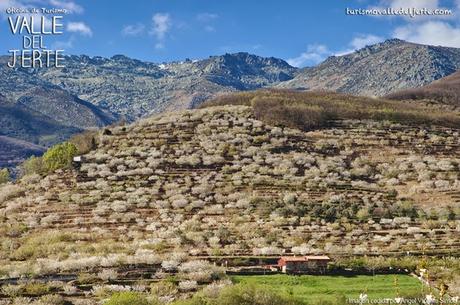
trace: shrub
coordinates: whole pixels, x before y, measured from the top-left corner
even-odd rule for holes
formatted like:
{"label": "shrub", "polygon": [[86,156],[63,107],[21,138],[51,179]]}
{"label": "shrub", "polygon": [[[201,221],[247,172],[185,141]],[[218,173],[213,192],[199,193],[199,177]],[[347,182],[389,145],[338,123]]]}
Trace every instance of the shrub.
{"label": "shrub", "polygon": [[0,184],[3,184],[10,181],[11,179],[10,175],[9,170],[5,168],[6,169],[1,169],[0,172]]}
{"label": "shrub", "polygon": [[451,113],[420,103],[409,103],[402,101],[362,97],[322,91],[313,91],[305,92],[286,90],[265,89],[250,92],[236,93],[225,96],[218,97],[202,104],[200,108],[225,105],[244,105],[253,107],[255,117],[269,124],[280,125],[306,130],[327,126],[330,120],[343,119],[368,119],[380,121],[391,121],[405,124],[410,123],[426,125],[434,124],[440,126],[457,128],[460,123],[460,119],[457,113]]}
{"label": "shrub", "polygon": [[0,304],[5,305],[5,304],[20,305],[27,305],[34,304],[33,300],[32,298],[24,297],[15,297],[11,304],[8,300],[6,303],[0,303]]}
{"label": "shrub", "polygon": [[93,284],[99,281],[99,279],[95,274],[85,273],[82,273],[78,274],[77,282],[82,285],[86,285]]}
{"label": "shrub", "polygon": [[282,249],[276,247],[270,246],[266,247],[265,247],[254,249],[253,250],[254,255],[279,255],[282,253]]}
{"label": "shrub", "polygon": [[400,100],[434,100],[444,104],[456,105],[460,105],[460,92],[459,88],[460,78],[460,72],[457,72],[450,75],[437,82],[432,83],[423,87],[412,89],[408,89],[400,91],[387,95],[386,97],[391,99]]}
{"label": "shrub", "polygon": [[101,279],[105,281],[112,280],[116,279],[118,276],[118,274],[116,270],[112,269],[105,269],[100,272],[99,272],[97,276]]}
{"label": "shrub", "polygon": [[51,148],[44,154],[43,159],[44,166],[47,171],[51,172],[57,169],[70,167],[73,157],[79,152],[74,144],[68,142],[64,142],[64,143],[56,145]]}
{"label": "shrub", "polygon": [[21,182],[22,182],[26,185],[32,185],[36,184],[40,182],[42,178],[40,175],[36,174],[32,174],[22,177],[21,178]]}
{"label": "shrub", "polygon": [[287,297],[281,296],[267,288],[253,285],[236,285],[222,288],[217,297],[209,294],[201,293],[196,294],[191,300],[173,303],[175,305],[239,305],[243,304],[260,305],[300,305],[304,303],[291,297]]}
{"label": "shrub", "polygon": [[134,292],[120,292],[112,295],[109,300],[104,303],[104,305],[151,305],[151,304],[144,295]]}
{"label": "shrub", "polygon": [[164,270],[169,271],[173,271],[177,269],[180,263],[174,260],[165,260],[167,261],[163,261],[161,265]]}
{"label": "shrub", "polygon": [[95,131],[87,131],[80,134],[74,135],[74,136],[70,138],[69,142],[73,144],[74,144],[77,149],[78,154],[85,154],[92,150],[96,148],[97,144],[96,142],[96,138],[97,132]]}
{"label": "shrub", "polygon": [[11,184],[6,184],[8,185],[0,186],[0,204],[10,199],[12,199],[20,196],[24,194],[24,189],[17,185]]}
{"label": "shrub", "polygon": [[150,293],[159,297],[171,295],[173,296],[177,294],[178,292],[177,287],[174,283],[165,281],[161,281],[156,283],[152,283],[150,287],[151,288]]}
{"label": "shrub", "polygon": [[3,285],[0,291],[7,296],[12,297],[16,297],[20,295],[21,295],[21,286],[17,285]]}
{"label": "shrub", "polygon": [[20,167],[21,169],[21,175],[24,176],[34,174],[42,174],[46,172],[43,162],[43,159],[40,157],[33,156],[23,162]]}
{"label": "shrub", "polygon": [[223,271],[218,267],[211,264],[207,261],[203,260],[198,260],[194,261],[190,261],[186,262],[179,266],[179,270],[182,274],[181,275],[183,278],[200,282],[205,282],[222,277]]}
{"label": "shrub", "polygon": [[299,128],[304,130],[308,130],[326,125],[328,120],[332,119],[332,114],[324,108],[314,105],[309,105],[305,103],[296,101],[288,102],[282,99],[274,97],[255,97],[252,102],[255,117],[269,124],[276,125],[281,125],[293,128]]}
{"label": "shrub", "polygon": [[370,217],[369,212],[367,208],[361,208],[356,214],[356,216],[360,221],[364,221],[368,219]]}
{"label": "shrub", "polygon": [[192,291],[197,289],[198,285],[196,281],[190,280],[186,280],[188,281],[183,281],[179,282],[179,289],[182,291]]}
{"label": "shrub", "polygon": [[24,285],[23,288],[24,293],[31,296],[39,296],[47,294],[50,292],[50,288],[47,284],[43,283],[36,282],[32,282]]}
{"label": "shrub", "polygon": [[46,295],[41,297],[39,303],[37,304],[43,305],[63,305],[68,304],[63,297],[57,294],[54,294],[50,295]]}

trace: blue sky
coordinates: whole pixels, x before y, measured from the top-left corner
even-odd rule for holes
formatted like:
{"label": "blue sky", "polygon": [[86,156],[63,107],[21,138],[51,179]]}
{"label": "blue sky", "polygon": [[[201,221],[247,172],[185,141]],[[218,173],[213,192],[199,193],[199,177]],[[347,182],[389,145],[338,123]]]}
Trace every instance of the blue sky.
{"label": "blue sky", "polygon": [[[209,56],[242,51],[264,56],[272,56],[284,59],[295,66],[307,66],[316,64],[332,54],[340,55],[382,40],[395,37],[421,43],[460,47],[460,0],[377,0],[373,1],[359,0],[354,1],[334,0],[313,1],[303,0],[260,1],[176,0],[139,0],[129,1],[101,0],[0,0],[1,17],[0,38],[2,54],[7,54],[10,49],[21,48],[21,37],[10,33],[6,11],[8,7],[65,8],[72,12],[64,16],[64,35],[45,37],[47,48],[64,49],[66,54],[84,54],[108,57],[118,54],[153,62],[205,58]],[[450,9],[452,14],[445,16],[419,16],[412,18],[405,16],[378,16],[346,15],[346,9],[388,8],[407,8]]]}

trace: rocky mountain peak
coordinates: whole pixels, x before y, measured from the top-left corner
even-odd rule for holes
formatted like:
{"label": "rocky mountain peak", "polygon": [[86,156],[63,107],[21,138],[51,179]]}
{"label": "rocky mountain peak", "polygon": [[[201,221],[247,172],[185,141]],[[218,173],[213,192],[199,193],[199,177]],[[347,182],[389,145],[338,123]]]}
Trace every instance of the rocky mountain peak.
{"label": "rocky mountain peak", "polygon": [[276,69],[285,69],[291,71],[295,71],[296,69],[290,65],[284,60],[272,57],[263,57],[243,52],[228,54],[226,54],[219,56],[213,56],[208,59],[203,61],[208,67],[212,67],[210,70],[217,68],[220,69],[225,68],[229,68],[230,70],[243,69],[246,71],[256,71],[259,69],[269,68]]}

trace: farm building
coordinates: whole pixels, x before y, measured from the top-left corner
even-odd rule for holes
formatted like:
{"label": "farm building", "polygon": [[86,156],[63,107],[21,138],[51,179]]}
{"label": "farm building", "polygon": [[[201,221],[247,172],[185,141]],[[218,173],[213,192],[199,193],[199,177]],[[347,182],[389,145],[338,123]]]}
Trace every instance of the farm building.
{"label": "farm building", "polygon": [[331,259],[327,256],[301,256],[297,257],[281,257],[278,261],[278,266],[283,273],[325,273],[327,266]]}

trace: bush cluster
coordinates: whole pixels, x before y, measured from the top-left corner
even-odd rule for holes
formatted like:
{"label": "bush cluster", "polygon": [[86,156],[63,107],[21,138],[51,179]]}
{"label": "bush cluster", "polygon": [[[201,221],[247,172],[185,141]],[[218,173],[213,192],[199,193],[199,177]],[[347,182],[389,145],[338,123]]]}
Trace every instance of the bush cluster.
{"label": "bush cluster", "polygon": [[49,149],[43,156],[43,161],[45,169],[49,172],[51,172],[57,169],[70,167],[73,158],[78,152],[76,147],[73,143],[65,142],[64,143],[56,145]]}
{"label": "bush cluster", "polygon": [[[305,303],[294,298],[282,296],[272,291],[267,288],[253,285],[235,285],[221,288],[217,293],[212,293],[206,289],[196,294],[189,300],[182,300],[171,303],[174,305],[240,305],[244,304],[259,305],[301,305]],[[145,295],[134,292],[120,292],[112,295],[110,299],[103,304],[106,305],[153,305],[160,304],[156,301],[155,297],[149,298]]]}
{"label": "bush cluster", "polygon": [[10,175],[9,170],[5,168],[6,169],[1,169],[0,172],[0,184],[3,184],[9,182],[11,179]]}
{"label": "bush cluster", "polygon": [[379,99],[319,91],[306,92],[287,90],[264,89],[250,92],[239,93],[218,97],[202,104],[200,108],[225,105],[244,105],[252,107],[256,118],[268,124],[278,125],[305,130],[309,130],[328,126],[332,120],[343,120],[350,119],[388,121],[407,124],[436,125],[447,127],[459,127],[460,119],[455,113],[449,113],[431,106],[418,103],[411,103],[395,100]]}
{"label": "bush cluster", "polygon": [[96,136],[98,135],[97,131],[85,131],[85,132],[78,134],[75,135],[69,139],[69,142],[75,145],[76,149],[77,147],[78,154],[85,154],[92,150],[96,148],[97,144]]}
{"label": "bush cluster", "polygon": [[106,305],[152,305],[156,303],[150,302],[149,302],[145,296],[139,293],[133,292],[120,292],[112,295],[110,299],[103,304]]}
{"label": "bush cluster", "polygon": [[387,95],[387,98],[397,100],[433,100],[444,104],[448,104],[458,106],[460,105],[460,72],[457,72],[441,80],[420,88],[409,89],[400,91]]}
{"label": "bush cluster", "polygon": [[58,169],[69,168],[71,165],[73,157],[78,154],[78,150],[74,143],[67,142],[63,142],[65,143],[58,144],[48,149],[42,157],[33,156],[23,162],[21,166],[21,170],[22,176],[33,174],[44,174],[52,172]]}

